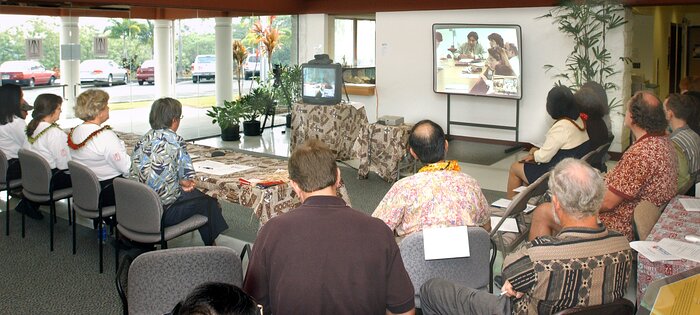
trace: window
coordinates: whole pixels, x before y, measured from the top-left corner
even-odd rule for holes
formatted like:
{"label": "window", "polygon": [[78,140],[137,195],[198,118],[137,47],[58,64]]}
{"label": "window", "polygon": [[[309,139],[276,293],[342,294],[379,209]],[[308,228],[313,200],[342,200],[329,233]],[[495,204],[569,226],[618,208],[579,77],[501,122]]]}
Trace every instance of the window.
{"label": "window", "polygon": [[375,66],[375,20],[366,19],[336,18],[334,24],[334,53],[333,60],[347,66]]}

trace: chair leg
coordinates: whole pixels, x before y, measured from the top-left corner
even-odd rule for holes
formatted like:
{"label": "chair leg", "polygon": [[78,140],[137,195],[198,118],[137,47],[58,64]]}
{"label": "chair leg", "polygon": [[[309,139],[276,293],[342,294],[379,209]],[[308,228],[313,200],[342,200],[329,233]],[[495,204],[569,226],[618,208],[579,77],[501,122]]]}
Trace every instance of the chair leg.
{"label": "chair leg", "polygon": [[6,236],[9,236],[10,234],[10,229],[9,225],[10,217],[9,199],[10,200],[9,186],[7,191],[6,208]]}
{"label": "chair leg", "polygon": [[[72,252],[74,256],[76,253],[76,228],[75,224],[73,224],[72,229]],[[74,217],[75,215],[75,210],[73,209],[69,209],[69,215],[72,211],[73,215]]]}
{"label": "chair leg", "polygon": [[67,198],[68,214],[69,217],[68,220],[69,227],[72,224],[75,217],[75,216],[74,212],[71,216],[71,205],[70,198],[71,197]]}
{"label": "chair leg", "polygon": [[22,216],[22,221],[21,219],[22,225],[21,234],[22,238],[25,238],[25,214],[23,211]]}
{"label": "chair leg", "polygon": [[119,258],[120,242],[118,229],[115,229],[115,275],[118,271],[119,267]]}
{"label": "chair leg", "polygon": [[[99,220],[98,226],[99,252],[99,272],[103,274],[103,242],[107,240],[105,240],[99,239],[102,237],[103,233],[102,232],[104,228],[105,230],[104,224],[101,217],[97,219]],[[74,221],[73,227],[75,230],[75,223]],[[75,219],[75,214],[74,217]]]}
{"label": "chair leg", "polygon": [[50,202],[50,217],[49,221],[50,227],[50,251],[53,251],[54,247],[54,226],[56,221],[55,210],[55,203],[52,199]]}

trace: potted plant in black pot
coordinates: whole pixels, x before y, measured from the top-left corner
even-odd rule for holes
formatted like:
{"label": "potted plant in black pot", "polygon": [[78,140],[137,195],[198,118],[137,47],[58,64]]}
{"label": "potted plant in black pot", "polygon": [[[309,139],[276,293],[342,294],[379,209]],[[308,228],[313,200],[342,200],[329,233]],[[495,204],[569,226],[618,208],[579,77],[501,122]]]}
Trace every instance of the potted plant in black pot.
{"label": "potted plant in black pot", "polygon": [[276,66],[275,73],[275,81],[274,85],[277,89],[275,93],[278,103],[286,106],[288,110],[288,113],[286,117],[286,127],[291,129],[291,116],[292,104],[301,100],[302,80],[301,66],[297,65],[292,66],[284,65]]}
{"label": "potted plant in black pot", "polygon": [[244,107],[240,104],[241,99],[230,101],[224,101],[224,106],[215,106],[208,110],[207,111],[206,115],[213,118],[212,123],[218,123],[221,129],[221,137],[223,141],[238,141],[240,138],[240,120],[243,116],[244,112]]}
{"label": "potted plant in black pot", "polygon": [[239,101],[243,109],[243,131],[245,136],[258,136],[262,133],[260,121],[256,119],[264,114],[268,107],[273,105],[274,99],[273,89],[267,84],[261,84],[249,93],[241,97]]}

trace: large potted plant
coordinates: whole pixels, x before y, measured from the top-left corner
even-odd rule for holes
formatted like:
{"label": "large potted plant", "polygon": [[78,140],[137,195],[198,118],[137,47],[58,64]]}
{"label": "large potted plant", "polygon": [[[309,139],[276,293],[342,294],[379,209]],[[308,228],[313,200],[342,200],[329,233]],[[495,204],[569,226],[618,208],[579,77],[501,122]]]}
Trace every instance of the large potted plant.
{"label": "large potted plant", "polygon": [[245,136],[258,136],[262,133],[260,122],[257,118],[265,113],[268,108],[274,103],[274,95],[273,91],[268,84],[260,84],[259,86],[253,89],[250,93],[243,96],[239,101],[243,110],[243,128]]}
{"label": "large potted plant", "polygon": [[279,79],[275,77],[275,85],[276,89],[275,94],[278,104],[286,105],[289,111],[286,117],[286,127],[291,127],[291,114],[292,104],[301,100],[302,81],[301,66],[297,65],[292,66],[284,65],[279,65]]}
{"label": "large potted plant", "polygon": [[240,120],[243,116],[245,108],[241,104],[241,99],[230,101],[224,101],[224,106],[215,106],[208,110],[207,109],[206,115],[213,118],[212,123],[218,123],[221,129],[221,138],[225,141],[238,141],[240,138]]}
{"label": "large potted plant", "polygon": [[242,96],[241,87],[241,71],[243,67],[243,64],[248,56],[248,53],[246,48],[241,41],[235,40],[232,45],[232,53],[233,59],[236,63],[237,67],[237,76],[238,86],[239,98],[243,97]]}

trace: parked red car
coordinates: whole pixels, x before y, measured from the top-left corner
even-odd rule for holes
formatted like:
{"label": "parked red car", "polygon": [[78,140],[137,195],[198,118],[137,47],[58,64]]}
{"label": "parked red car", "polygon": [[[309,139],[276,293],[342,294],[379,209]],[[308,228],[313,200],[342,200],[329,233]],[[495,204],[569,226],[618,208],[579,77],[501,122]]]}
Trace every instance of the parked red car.
{"label": "parked red car", "polygon": [[150,84],[154,84],[154,60],[145,60],[141,66],[137,70],[137,80],[139,85],[143,85],[145,81]]}
{"label": "parked red car", "polygon": [[8,61],[1,64],[0,67],[0,77],[2,81],[2,84],[14,84],[23,85],[31,87],[44,84],[53,85],[58,75],[53,70],[48,70],[38,62],[34,61]]}

